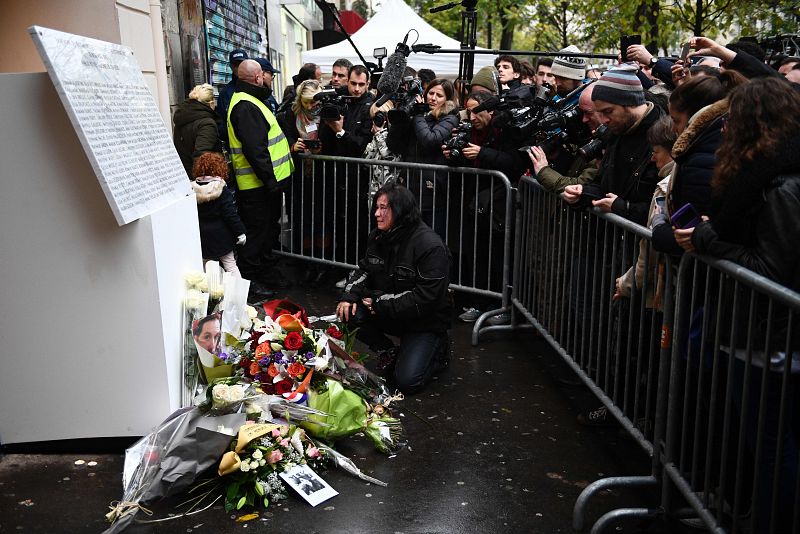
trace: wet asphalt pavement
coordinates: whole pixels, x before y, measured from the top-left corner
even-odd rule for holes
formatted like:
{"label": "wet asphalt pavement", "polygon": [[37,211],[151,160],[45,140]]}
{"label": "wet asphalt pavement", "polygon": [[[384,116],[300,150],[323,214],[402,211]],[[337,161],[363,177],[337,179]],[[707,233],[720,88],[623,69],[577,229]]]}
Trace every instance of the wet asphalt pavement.
{"label": "wet asphalt pavement", "polygon": [[[570,377],[570,372],[546,342],[530,333],[488,335],[477,348],[470,345],[471,325],[455,321],[452,333],[454,348],[450,368],[438,376],[426,390],[399,403],[409,446],[392,458],[381,455],[362,437],[339,440],[336,446],[365,472],[389,484],[387,488],[369,484],[335,469],[322,475],[340,495],[313,508],[294,495],[245,522],[236,522],[244,513],[226,514],[220,504],[199,514],[165,522],[136,524],[128,533],[226,533],[251,531],[277,533],[449,533],[488,532],[543,533],[572,532],[572,511],[575,500],[585,485],[604,476],[649,474],[649,460],[618,426],[587,428],[576,423],[576,413],[599,405],[585,388],[560,386],[558,378]],[[56,454],[31,454],[19,446],[0,458],[0,533],[21,532],[64,533],[102,532],[107,526],[104,515],[110,502],[120,498],[124,440],[64,444]],[[648,505],[647,492],[623,490],[602,494],[589,506],[589,523],[612,508]],[[333,311],[335,289],[293,288],[285,292],[307,309],[309,315],[326,315]],[[679,532],[673,525],[632,521],[610,530],[616,532]],[[175,509],[156,505],[149,519],[166,518]]]}

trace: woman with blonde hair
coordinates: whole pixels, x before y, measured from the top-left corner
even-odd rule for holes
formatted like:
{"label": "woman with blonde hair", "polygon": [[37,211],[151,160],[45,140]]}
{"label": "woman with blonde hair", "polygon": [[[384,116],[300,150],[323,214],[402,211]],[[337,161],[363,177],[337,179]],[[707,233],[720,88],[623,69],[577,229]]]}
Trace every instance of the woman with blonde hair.
{"label": "woman with blonde hair", "polygon": [[193,164],[204,152],[222,152],[222,147],[216,122],[214,94],[213,87],[206,83],[194,87],[189,94],[187,99],[179,105],[173,116],[174,127],[173,134],[173,141],[179,156],[189,177],[191,177]]}
{"label": "woman with blonde hair", "polygon": [[308,152],[318,153],[320,148],[313,148],[313,142],[310,147],[306,146],[305,141],[310,140],[314,141],[318,140],[319,117],[321,102],[313,100],[315,96],[323,90],[319,80],[307,80],[300,83],[297,88],[297,95],[290,109],[278,113],[277,117],[280,127],[287,139],[293,153]]}

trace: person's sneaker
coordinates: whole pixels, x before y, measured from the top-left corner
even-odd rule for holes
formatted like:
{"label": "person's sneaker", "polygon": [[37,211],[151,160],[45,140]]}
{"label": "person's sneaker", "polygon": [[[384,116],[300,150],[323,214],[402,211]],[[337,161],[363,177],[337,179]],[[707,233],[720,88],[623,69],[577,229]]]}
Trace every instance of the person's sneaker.
{"label": "person's sneaker", "polygon": [[598,427],[609,426],[612,422],[613,418],[610,418],[606,407],[602,405],[602,407],[579,414],[577,418],[578,423],[585,426],[591,426]]}
{"label": "person's sneaker", "polygon": [[458,319],[464,322],[475,322],[481,314],[480,310],[473,307],[468,308],[463,308],[464,312],[458,316]]}
{"label": "person's sneaker", "polygon": [[498,314],[488,318],[487,321],[490,325],[497,326],[506,325],[510,324],[511,320],[510,312],[505,312]]}

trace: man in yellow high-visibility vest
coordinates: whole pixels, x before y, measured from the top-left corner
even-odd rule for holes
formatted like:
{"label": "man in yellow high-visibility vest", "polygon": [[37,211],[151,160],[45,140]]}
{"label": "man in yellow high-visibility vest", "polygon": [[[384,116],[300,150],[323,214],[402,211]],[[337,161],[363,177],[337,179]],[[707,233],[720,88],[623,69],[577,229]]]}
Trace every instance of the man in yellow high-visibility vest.
{"label": "man in yellow high-visibility vest", "polygon": [[247,242],[240,252],[238,264],[243,277],[272,288],[287,287],[287,282],[270,260],[270,250],[277,242],[282,196],[294,169],[294,164],[291,158],[289,145],[275,117],[264,102],[271,92],[262,83],[262,69],[258,62],[247,59],[239,65],[238,73],[239,79],[228,110],[227,125],[231,158],[238,187],[237,199],[240,217],[247,228]]}

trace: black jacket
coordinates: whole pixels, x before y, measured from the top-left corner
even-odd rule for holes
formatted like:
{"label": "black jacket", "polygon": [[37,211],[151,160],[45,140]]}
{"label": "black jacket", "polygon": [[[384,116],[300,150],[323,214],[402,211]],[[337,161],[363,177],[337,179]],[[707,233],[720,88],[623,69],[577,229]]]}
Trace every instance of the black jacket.
{"label": "black jacket", "polygon": [[234,201],[233,195],[225,185],[221,178],[205,178],[192,183],[198,203],[198,215],[200,231],[202,255],[204,259],[217,259],[233,250],[237,236],[246,233],[244,225],[240,219]]}
{"label": "black jacket", "polygon": [[644,226],[646,223],[653,192],[659,180],[657,167],[651,160],[652,148],[647,140],[647,130],[662,116],[663,110],[649,102],[650,110],[639,123],[623,135],[614,136],[609,142],[595,182],[583,185],[583,194],[578,206],[590,206],[593,199],[604,197],[606,193],[613,193],[619,196],[612,206],[612,212]]}
{"label": "black jacket", "polygon": [[[715,153],[722,140],[722,118],[728,109],[728,100],[722,100],[700,110],[686,129],[679,137],[673,147],[673,157],[675,161],[675,168],[669,188],[669,213],[674,213],[686,204],[690,202],[701,215],[710,215],[711,193],[711,179],[716,161]],[[675,240],[671,224],[663,223],[654,227],[652,231],[653,249],[678,256],[682,255],[683,250]]]}
{"label": "black jacket", "polygon": [[473,167],[489,170],[496,170],[505,174],[512,186],[516,186],[517,182],[529,163],[527,155],[516,149],[517,147],[510,143],[508,136],[504,136],[501,130],[489,125],[487,135],[481,137],[479,132],[472,130],[471,143],[481,146],[481,150],[474,161]]}
{"label": "black jacket", "polygon": [[424,223],[420,221],[409,227],[399,227],[384,233],[376,229],[370,233],[365,257],[360,263],[360,269],[351,273],[344,289],[338,300],[359,303],[366,297],[372,298],[376,322],[383,331],[395,335],[401,335],[408,332],[443,332],[450,328],[452,311],[448,294],[450,263],[449,253],[439,236]]}
{"label": "black jacket", "polygon": [[730,260],[796,291],[800,291],[800,196],[800,135],[779,144],[775,156],[760,158],[745,165],[734,178],[730,180],[725,190],[714,195],[712,202],[711,220],[698,225],[692,235],[692,242],[699,253]]}
{"label": "black jacket", "polygon": [[319,133],[319,138],[322,143],[322,153],[328,155],[361,158],[367,145],[372,138],[371,128],[372,124],[369,112],[373,97],[368,92],[357,99],[348,101],[345,110],[343,128],[345,133],[341,138],[337,138],[334,131],[323,121],[320,122]]}
{"label": "black jacket", "polygon": [[192,167],[195,160],[205,152],[221,152],[222,148],[217,128],[215,112],[207,105],[193,99],[186,99],[176,110],[173,116],[174,127],[173,134],[173,141],[179,156],[189,177],[192,177]]}
{"label": "black jacket", "polygon": [[[276,181],[268,148],[268,133],[270,126],[261,111],[253,103],[246,101],[242,101],[234,107],[230,115],[230,121],[236,135],[241,142],[244,155],[253,168],[256,175],[265,185],[268,191],[273,192],[280,191],[288,184],[288,180],[283,180],[280,184]],[[271,93],[268,88],[254,85],[239,80],[236,85],[236,92],[244,92],[262,101]]]}
{"label": "black jacket", "polygon": [[[445,140],[451,137],[452,131],[460,122],[454,106],[449,112],[437,119],[429,113],[413,116],[409,122],[402,124],[390,124],[387,140],[387,145],[392,152],[400,155],[403,161],[441,165],[448,165],[441,148]],[[421,210],[430,210],[433,205],[433,194],[435,190],[437,207],[445,205],[447,192],[447,173],[428,171],[412,172],[407,177],[407,186],[417,196],[422,189],[423,193],[420,203]]]}

